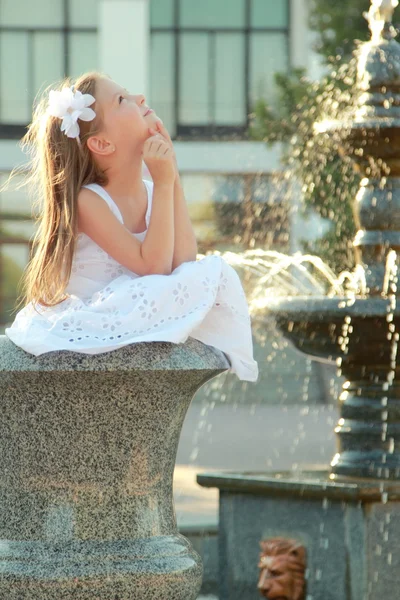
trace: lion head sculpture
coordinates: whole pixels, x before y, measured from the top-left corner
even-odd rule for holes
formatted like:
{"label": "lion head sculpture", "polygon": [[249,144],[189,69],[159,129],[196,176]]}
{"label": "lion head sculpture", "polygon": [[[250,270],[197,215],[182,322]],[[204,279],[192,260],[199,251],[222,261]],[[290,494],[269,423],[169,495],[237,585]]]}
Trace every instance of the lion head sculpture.
{"label": "lion head sculpture", "polygon": [[305,594],[306,549],[295,540],[279,537],[267,539],[260,542],[261,551],[258,566],[260,570],[258,585],[258,589],[263,597],[269,600],[304,600]]}

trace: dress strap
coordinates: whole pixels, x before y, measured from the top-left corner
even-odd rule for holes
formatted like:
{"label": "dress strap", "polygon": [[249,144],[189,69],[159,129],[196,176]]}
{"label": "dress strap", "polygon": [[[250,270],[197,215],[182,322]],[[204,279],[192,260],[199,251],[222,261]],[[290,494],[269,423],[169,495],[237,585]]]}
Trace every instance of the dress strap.
{"label": "dress strap", "polygon": [[152,207],[152,202],[154,185],[152,181],[143,179],[144,184],[145,183],[147,190],[148,204],[146,213],[145,218],[147,228],[150,220],[150,216]]}
{"label": "dress strap", "polygon": [[105,201],[114,214],[123,222],[122,216],[117,206],[108,193],[102,186],[96,183],[87,184],[82,186],[83,188],[87,188],[93,191],[102,197]]}
{"label": "dress strap", "polygon": [[[117,216],[123,224],[123,218],[121,213],[118,207],[106,190],[99,184],[95,183],[90,183],[92,184],[87,184],[81,187],[87,188],[95,192],[103,198],[106,202],[110,208]],[[147,210],[145,215],[145,219],[147,227],[149,223],[152,205],[152,201],[153,191],[154,185],[152,181],[147,180],[143,179],[147,192]]]}

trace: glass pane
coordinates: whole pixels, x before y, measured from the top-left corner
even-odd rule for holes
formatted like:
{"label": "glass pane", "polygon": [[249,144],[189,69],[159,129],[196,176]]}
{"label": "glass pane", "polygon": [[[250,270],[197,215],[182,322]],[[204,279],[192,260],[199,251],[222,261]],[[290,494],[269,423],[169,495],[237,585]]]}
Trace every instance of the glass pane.
{"label": "glass pane", "polygon": [[58,27],[62,26],[64,21],[63,0],[1,0],[0,5],[0,26],[25,26],[30,28],[39,27]]}
{"label": "glass pane", "polygon": [[258,175],[254,176],[252,183],[252,201],[258,203],[267,203],[271,206],[275,206],[284,203],[290,203],[292,190],[291,189],[289,181],[278,173],[279,174]]}
{"label": "glass pane", "polygon": [[279,71],[284,72],[288,70],[289,59],[288,56],[288,42],[286,34],[274,33],[252,33],[250,41],[250,101],[253,108],[255,100],[262,98],[272,105],[277,102],[276,93],[276,89],[274,83],[274,73]]}
{"label": "glass pane", "polygon": [[174,0],[150,0],[150,21],[151,27],[172,27],[174,24]]}
{"label": "glass pane", "polygon": [[209,28],[228,27],[244,28],[245,24],[245,0],[180,0],[180,27],[205,27]]}
{"label": "glass pane", "polygon": [[[216,34],[216,109],[215,120],[217,124],[237,125],[246,123],[245,88],[245,71],[244,67],[245,53],[245,45],[244,34]],[[232,65],[235,65],[235,68],[226,69],[227,57]]]}
{"label": "glass pane", "polygon": [[211,117],[209,107],[209,81],[208,52],[208,34],[198,33],[182,33],[180,37],[180,62],[179,66],[180,88],[179,124],[201,125],[208,124]]}
{"label": "glass pane", "polygon": [[98,20],[99,0],[69,0],[69,23],[71,27],[98,27]]}
{"label": "glass pane", "polygon": [[212,197],[213,201],[219,203],[239,203],[243,202],[245,198],[244,181],[243,177],[241,175],[229,174],[229,176],[223,175],[215,176],[215,186]]}
{"label": "glass pane", "polygon": [[64,69],[63,56],[64,51],[63,34],[56,32],[36,32],[33,38],[33,82],[35,95],[40,91],[44,90],[49,85],[56,82],[62,78]]}
{"label": "glass pane", "polygon": [[289,23],[288,6],[288,0],[252,0],[251,21],[251,25],[254,27],[271,27],[269,28],[278,27],[287,28]]}
{"label": "glass pane", "polygon": [[[235,250],[247,248],[244,241],[246,235],[257,241],[257,247],[270,248],[285,252],[290,251],[287,243],[289,230],[288,209],[290,202],[290,191],[287,182],[283,183],[281,174],[276,177],[269,174],[249,174],[245,176],[233,173],[216,174],[206,173],[183,173],[181,177],[190,216],[199,245],[199,252],[205,252],[209,250]],[[251,220],[246,222],[245,216],[250,214],[254,215]],[[250,196],[250,204],[246,203],[248,192]]]}
{"label": "glass pane", "polygon": [[175,55],[174,34],[170,33],[156,33],[151,35],[150,95],[148,102],[149,106],[154,109],[157,114],[163,121],[165,126],[172,137],[176,136],[176,128],[174,108],[175,100],[174,89]]}
{"label": "glass pane", "polygon": [[[2,215],[24,215],[30,218],[31,216],[31,203],[28,194],[28,185],[16,190],[16,187],[21,184],[25,177],[21,175],[18,175],[13,177],[13,178],[6,189],[0,193],[0,211]],[[3,186],[9,177],[9,172],[0,172],[0,186]]]}
{"label": "glass pane", "polygon": [[28,34],[24,33],[7,33],[3,32],[0,37],[0,122],[10,124],[23,124],[30,121],[32,112],[32,99],[28,97],[29,91],[29,56],[30,50],[29,45]]}
{"label": "glass pane", "polygon": [[246,195],[245,183],[242,176],[232,173],[214,176],[214,184],[212,196],[214,211],[214,218],[216,235],[213,241],[213,247],[219,250],[235,250],[235,246],[239,249],[242,242],[243,232],[245,221],[244,207],[244,202]]}
{"label": "glass pane", "polygon": [[98,37],[96,32],[92,33],[69,33],[69,66],[68,73],[70,76],[75,78],[88,71],[99,69],[98,62],[99,57],[98,53],[97,44]]}
{"label": "glass pane", "polygon": [[215,176],[215,187],[213,191],[213,195],[216,227],[218,234],[214,242],[215,247],[220,248],[224,243],[228,250],[231,243],[246,245],[250,243],[262,248],[275,249],[285,252],[289,250],[288,246],[289,232],[288,207],[289,203],[286,202],[287,186],[282,185],[281,178],[275,180],[273,176],[249,174],[245,176],[232,174]]}

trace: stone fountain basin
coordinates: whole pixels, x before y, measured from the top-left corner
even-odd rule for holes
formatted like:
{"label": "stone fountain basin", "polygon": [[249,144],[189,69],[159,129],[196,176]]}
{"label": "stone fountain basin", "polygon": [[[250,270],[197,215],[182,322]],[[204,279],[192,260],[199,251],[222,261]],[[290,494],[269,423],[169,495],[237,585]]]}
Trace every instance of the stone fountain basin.
{"label": "stone fountain basin", "polygon": [[[400,329],[400,307],[392,304],[390,298],[378,297],[358,297],[351,299],[344,297],[324,297],[298,296],[296,297],[275,298],[268,303],[268,314],[274,318],[279,329],[294,344],[295,348],[319,361],[331,364],[335,363],[337,359],[346,355],[346,362],[355,361],[359,364],[371,365],[371,361],[376,365],[388,365],[393,350],[392,335]],[[389,330],[394,327],[394,332]]]}
{"label": "stone fountain basin", "polygon": [[336,132],[343,133],[345,138],[349,135],[351,135],[353,130],[358,139],[361,135],[365,140],[365,130],[373,130],[375,136],[383,127],[385,130],[384,135],[386,138],[389,129],[398,139],[400,124],[400,118],[391,116],[386,109],[379,109],[379,107],[367,107],[364,111],[363,115],[355,115],[353,120],[329,120],[323,121],[316,124],[316,130],[320,133]]}
{"label": "stone fountain basin", "polygon": [[[266,493],[270,498],[286,496],[307,499],[325,499],[353,502],[357,501],[370,502],[382,502],[383,482],[374,480],[369,481],[358,479],[343,481],[330,479],[330,471],[317,464],[308,464],[297,470],[267,471],[260,472],[244,471],[204,472],[197,475],[197,482],[203,487],[217,487],[222,491],[233,493],[248,493],[261,494]],[[385,481],[384,492],[387,496],[385,500],[400,501],[400,488],[397,482]]]}
{"label": "stone fountain basin", "polygon": [[[340,137],[341,146],[338,151],[342,155],[353,155],[353,159],[360,165],[370,166],[367,157],[371,156],[380,158],[385,161],[391,160],[398,164],[398,149],[400,142],[400,118],[390,117],[387,109],[372,107],[370,111],[366,110],[364,115],[357,117],[353,120],[341,121],[328,120],[318,124],[316,128],[319,133],[337,133]],[[398,176],[399,169],[391,170],[392,175]]]}

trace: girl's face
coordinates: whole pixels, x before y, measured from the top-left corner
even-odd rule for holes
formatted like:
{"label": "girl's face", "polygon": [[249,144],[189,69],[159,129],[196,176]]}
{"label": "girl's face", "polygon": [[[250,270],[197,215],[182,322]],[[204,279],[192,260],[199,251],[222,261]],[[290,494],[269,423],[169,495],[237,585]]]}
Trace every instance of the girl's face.
{"label": "girl's face", "polygon": [[100,104],[102,109],[103,131],[106,138],[114,145],[116,150],[126,152],[131,152],[141,147],[150,135],[149,131],[149,127],[154,127],[154,123],[157,118],[154,112],[145,115],[150,108],[146,103],[144,95],[140,94],[135,95],[129,94],[127,90],[110,79],[104,78],[97,81],[96,90],[96,103]]}

